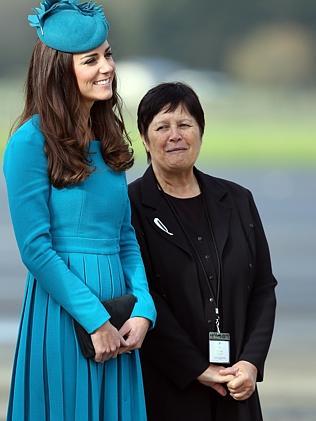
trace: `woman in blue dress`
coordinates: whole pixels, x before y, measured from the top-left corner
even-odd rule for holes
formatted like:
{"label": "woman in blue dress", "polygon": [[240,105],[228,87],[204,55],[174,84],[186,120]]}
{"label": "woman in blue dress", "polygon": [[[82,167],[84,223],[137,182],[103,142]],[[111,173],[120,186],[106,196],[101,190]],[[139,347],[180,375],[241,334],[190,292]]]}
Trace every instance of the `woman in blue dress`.
{"label": "woman in blue dress", "polygon": [[[8,142],[4,159],[4,166],[11,216],[20,253],[28,272],[13,372],[7,421],[145,421],[146,417],[141,371],[138,352],[148,328],[155,320],[155,310],[148,288],[140,252],[130,220],[130,205],[128,199],[125,172],[133,163],[133,155],[121,115],[121,107],[116,88],[115,65],[107,38],[108,24],[101,7],[90,2],[80,3],[76,0],[45,0],[29,19],[39,38],[34,49],[27,78],[25,107],[16,129]],[[100,302],[127,293],[135,294],[137,300],[131,315],[119,331],[112,325],[110,315]],[[95,352],[95,359],[87,359],[82,355],[74,329],[74,320],[78,321],[91,336]]]}

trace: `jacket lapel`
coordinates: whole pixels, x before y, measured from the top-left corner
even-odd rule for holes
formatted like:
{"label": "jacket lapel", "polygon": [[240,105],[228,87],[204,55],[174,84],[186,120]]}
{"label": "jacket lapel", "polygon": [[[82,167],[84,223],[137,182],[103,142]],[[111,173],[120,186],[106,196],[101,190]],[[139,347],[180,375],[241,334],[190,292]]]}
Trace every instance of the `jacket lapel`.
{"label": "jacket lapel", "polygon": [[229,235],[231,214],[231,206],[228,193],[225,187],[218,182],[218,179],[207,175],[198,170],[194,169],[195,174],[199,182],[206,201],[216,243],[221,258]]}
{"label": "jacket lapel", "polygon": [[191,252],[185,236],[179,224],[162,193],[157,186],[156,179],[151,166],[149,166],[142,178],[142,186],[141,184],[143,209],[147,220],[154,230],[166,240],[173,243],[191,256]]}

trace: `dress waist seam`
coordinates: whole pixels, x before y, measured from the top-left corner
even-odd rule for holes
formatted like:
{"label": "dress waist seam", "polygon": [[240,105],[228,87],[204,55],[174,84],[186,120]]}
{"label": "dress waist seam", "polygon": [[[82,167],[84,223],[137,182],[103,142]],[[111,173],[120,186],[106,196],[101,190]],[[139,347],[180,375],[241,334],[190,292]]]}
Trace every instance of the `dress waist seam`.
{"label": "dress waist seam", "polygon": [[52,245],[54,250],[58,252],[75,253],[108,254],[115,254],[120,251],[119,240],[118,238],[106,239],[90,238],[80,237],[52,236]]}

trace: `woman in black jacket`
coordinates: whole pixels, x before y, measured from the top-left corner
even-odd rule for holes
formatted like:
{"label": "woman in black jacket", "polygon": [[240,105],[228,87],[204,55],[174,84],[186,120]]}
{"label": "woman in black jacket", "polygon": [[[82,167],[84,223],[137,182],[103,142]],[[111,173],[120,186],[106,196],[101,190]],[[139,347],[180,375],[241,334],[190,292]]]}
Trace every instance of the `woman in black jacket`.
{"label": "woman in black jacket", "polygon": [[130,184],[129,191],[132,207],[132,220],[141,249],[150,287],[158,312],[156,328],[149,333],[143,345],[142,360],[148,416],[149,421],[170,421],[178,419],[182,421],[260,421],[262,418],[256,383],[263,380],[264,365],[271,339],[275,316],[275,291],[276,281],[272,273],[268,245],[254,201],[249,190],[229,181],[207,175],[193,167],[199,154],[204,128],[204,114],[197,96],[191,88],[181,83],[164,83],[150,90],[141,101],[138,110],[138,127],[145,146],[150,165],[143,177]]}

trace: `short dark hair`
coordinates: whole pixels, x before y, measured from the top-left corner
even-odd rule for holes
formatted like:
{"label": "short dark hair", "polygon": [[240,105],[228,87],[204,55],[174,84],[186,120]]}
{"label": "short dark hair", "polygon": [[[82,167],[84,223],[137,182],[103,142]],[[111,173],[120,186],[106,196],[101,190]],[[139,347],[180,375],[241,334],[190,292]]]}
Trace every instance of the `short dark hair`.
{"label": "short dark hair", "polygon": [[[180,105],[184,106],[187,110],[195,119],[199,127],[201,138],[204,133],[205,123],[204,112],[197,95],[191,87],[181,82],[169,82],[167,83],[162,83],[149,90],[140,101],[137,112],[137,121],[139,133],[143,136],[146,142],[148,141],[147,132],[148,132],[148,128],[153,119],[165,107],[167,112],[173,111]],[[149,152],[147,155],[148,162],[151,161]]]}

